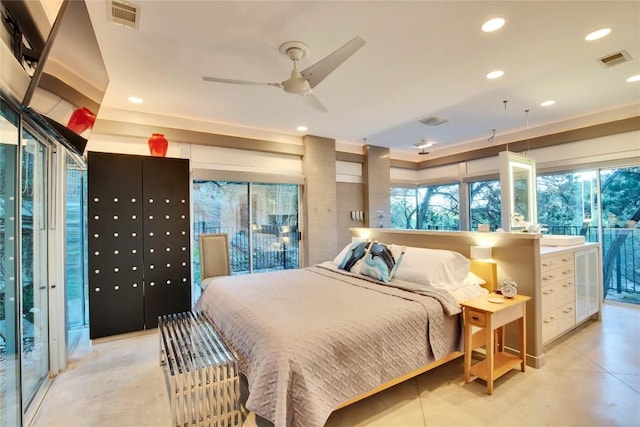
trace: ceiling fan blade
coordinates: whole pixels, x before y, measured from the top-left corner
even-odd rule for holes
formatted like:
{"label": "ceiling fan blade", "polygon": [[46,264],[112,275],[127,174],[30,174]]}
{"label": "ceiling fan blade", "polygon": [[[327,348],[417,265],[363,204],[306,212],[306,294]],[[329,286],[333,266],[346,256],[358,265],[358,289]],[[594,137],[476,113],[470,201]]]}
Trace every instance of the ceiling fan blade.
{"label": "ceiling fan blade", "polygon": [[323,59],[302,71],[301,72],[302,76],[308,80],[311,88],[313,88],[364,45],[366,41],[358,36],[353,39]]}
{"label": "ceiling fan blade", "polygon": [[268,83],[248,81],[232,79],[220,78],[216,77],[202,76],[203,80],[211,82],[226,83],[242,85],[251,85],[266,86],[270,86],[281,87],[281,83]]}
{"label": "ceiling fan blade", "polygon": [[313,93],[308,93],[307,95],[303,95],[303,97],[308,104],[319,111],[324,112],[329,112],[326,108]]}

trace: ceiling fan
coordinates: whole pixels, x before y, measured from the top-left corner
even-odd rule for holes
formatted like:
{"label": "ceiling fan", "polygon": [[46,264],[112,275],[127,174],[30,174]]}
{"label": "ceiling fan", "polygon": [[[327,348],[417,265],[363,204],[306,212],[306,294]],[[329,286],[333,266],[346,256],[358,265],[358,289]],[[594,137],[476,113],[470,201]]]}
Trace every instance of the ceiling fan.
{"label": "ceiling fan", "polygon": [[280,46],[279,51],[290,58],[293,62],[293,68],[289,78],[281,82],[258,82],[223,78],[215,77],[203,76],[203,80],[211,82],[226,83],[244,85],[253,85],[270,86],[281,88],[286,92],[304,96],[314,108],[324,112],[328,111],[317,98],[312,91],[320,82],[357,51],[367,42],[358,36],[353,39],[323,59],[300,72],[297,67],[298,61],[308,56],[310,49],[306,44],[296,41],[285,42]]}

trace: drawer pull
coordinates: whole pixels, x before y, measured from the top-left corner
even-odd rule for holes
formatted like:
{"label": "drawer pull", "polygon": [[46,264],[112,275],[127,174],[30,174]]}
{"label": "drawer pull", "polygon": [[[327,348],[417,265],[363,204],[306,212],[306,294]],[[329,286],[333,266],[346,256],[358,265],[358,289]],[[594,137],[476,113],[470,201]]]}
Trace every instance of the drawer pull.
{"label": "drawer pull", "polygon": [[562,258],[562,261],[566,262],[574,260],[573,259],[572,257],[568,257],[566,258]]}
{"label": "drawer pull", "polygon": [[545,295],[549,295],[555,292],[555,289],[548,289],[550,290],[543,291],[544,296]]}
{"label": "drawer pull", "polygon": [[575,308],[571,307],[566,309],[562,312],[565,313],[569,313],[573,311],[574,309]]}
{"label": "drawer pull", "polygon": [[551,266],[555,264],[553,261],[548,261],[548,262],[541,264],[546,267],[548,266]]}
{"label": "drawer pull", "polygon": [[563,285],[564,288],[568,288],[573,286],[575,285],[571,282],[568,282],[564,284]]}
{"label": "drawer pull", "polygon": [[556,320],[555,317],[551,317],[549,318],[544,320],[545,323],[551,323],[555,321]]}
{"label": "drawer pull", "polygon": [[566,275],[573,274],[573,270],[570,269],[565,271],[562,273]]}
{"label": "drawer pull", "polygon": [[547,276],[543,277],[543,280],[551,280],[555,277],[552,275]]}
{"label": "drawer pull", "polygon": [[477,316],[472,316],[472,319],[476,321],[478,321],[481,319]]}

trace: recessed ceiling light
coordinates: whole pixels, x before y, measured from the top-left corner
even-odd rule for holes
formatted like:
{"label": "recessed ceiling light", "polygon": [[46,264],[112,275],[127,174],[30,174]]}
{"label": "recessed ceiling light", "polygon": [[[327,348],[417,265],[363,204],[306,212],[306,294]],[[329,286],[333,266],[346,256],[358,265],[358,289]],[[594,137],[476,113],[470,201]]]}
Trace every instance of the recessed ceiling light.
{"label": "recessed ceiling light", "polygon": [[629,78],[626,79],[626,82],[635,82],[640,81],[640,74],[629,77]]}
{"label": "recessed ceiling light", "polygon": [[308,130],[309,129],[305,126],[301,125],[301,126],[296,127],[297,131],[304,132]]}
{"label": "recessed ceiling light", "polygon": [[482,26],[482,31],[486,32],[490,32],[495,31],[499,29],[504,25],[505,21],[503,18],[497,17],[498,18],[493,18],[485,22]]}
{"label": "recessed ceiling light", "polygon": [[143,103],[143,101],[142,99],[138,97],[130,96],[129,98],[128,96],[128,101],[132,103],[139,104]]}
{"label": "recessed ceiling light", "polygon": [[489,79],[493,79],[501,77],[504,75],[504,71],[500,70],[497,70],[495,71],[490,72],[485,76]]}
{"label": "recessed ceiling light", "polygon": [[544,107],[550,106],[554,104],[555,104],[556,101],[554,100],[549,100],[542,102],[540,105]]}
{"label": "recessed ceiling light", "polygon": [[591,41],[596,40],[602,38],[606,36],[611,32],[611,28],[603,28],[598,30],[597,30],[588,34],[585,38],[586,41]]}

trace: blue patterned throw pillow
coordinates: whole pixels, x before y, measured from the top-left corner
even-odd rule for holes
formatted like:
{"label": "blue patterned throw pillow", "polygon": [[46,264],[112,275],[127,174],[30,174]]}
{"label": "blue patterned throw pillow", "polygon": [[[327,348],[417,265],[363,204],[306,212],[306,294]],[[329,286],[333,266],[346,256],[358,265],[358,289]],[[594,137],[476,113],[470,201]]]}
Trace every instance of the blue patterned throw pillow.
{"label": "blue patterned throw pillow", "polygon": [[349,271],[356,265],[356,263],[364,257],[366,253],[370,243],[368,242],[353,242],[350,246],[346,253],[344,258],[340,264],[338,268]]}
{"label": "blue patterned throw pillow", "polygon": [[385,282],[389,282],[392,278],[401,261],[405,251],[406,247],[394,245],[386,245],[382,243],[374,242],[369,249],[365,256],[359,272],[361,274]]}

